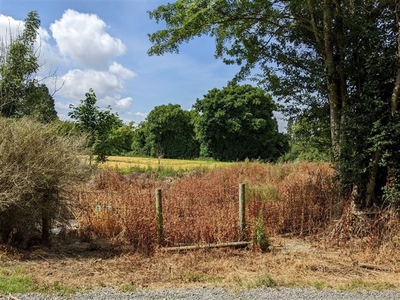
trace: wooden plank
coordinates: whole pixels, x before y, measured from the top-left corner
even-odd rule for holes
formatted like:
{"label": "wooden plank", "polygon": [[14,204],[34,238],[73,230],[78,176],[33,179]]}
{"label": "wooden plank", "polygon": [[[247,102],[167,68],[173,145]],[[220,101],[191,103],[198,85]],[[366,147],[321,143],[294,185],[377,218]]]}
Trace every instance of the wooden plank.
{"label": "wooden plank", "polygon": [[246,241],[243,241],[239,242],[235,242],[223,243],[211,244],[191,245],[187,246],[167,247],[163,247],[159,249],[162,251],[169,252],[178,251],[182,251],[197,250],[201,249],[222,248],[226,247],[239,248],[244,248],[249,246],[252,242]]}

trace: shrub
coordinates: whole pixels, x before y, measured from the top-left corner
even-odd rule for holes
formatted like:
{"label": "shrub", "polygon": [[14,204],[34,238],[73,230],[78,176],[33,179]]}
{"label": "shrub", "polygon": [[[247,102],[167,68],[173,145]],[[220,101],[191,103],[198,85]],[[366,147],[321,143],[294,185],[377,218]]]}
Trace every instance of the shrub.
{"label": "shrub", "polygon": [[87,165],[79,157],[81,141],[70,137],[62,137],[58,135],[56,125],[44,125],[25,118],[18,120],[0,118],[0,239],[4,242],[27,245],[32,238],[40,238],[42,243],[49,244],[51,222],[56,210],[62,204],[63,192],[67,191],[72,184],[83,179],[89,172]]}

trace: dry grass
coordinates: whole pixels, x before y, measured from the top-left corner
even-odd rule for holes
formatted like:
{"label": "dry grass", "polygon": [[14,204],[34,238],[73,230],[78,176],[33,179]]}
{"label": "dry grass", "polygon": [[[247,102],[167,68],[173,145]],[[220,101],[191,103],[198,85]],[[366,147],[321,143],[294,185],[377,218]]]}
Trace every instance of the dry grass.
{"label": "dry grass", "polygon": [[[168,288],[187,288],[195,286],[220,286],[235,290],[263,286],[292,286],[354,290],[365,289],[393,289],[400,285],[400,255],[398,251],[400,227],[399,217],[396,212],[389,208],[366,215],[359,212],[346,202],[344,208],[336,193],[333,170],[326,164],[292,164],[272,165],[253,163],[245,163],[217,169],[190,172],[186,176],[172,180],[156,180],[144,174],[123,175],[107,170],[75,194],[75,200],[78,205],[74,210],[80,225],[80,232],[86,241],[57,246],[49,250],[40,248],[30,252],[19,252],[11,248],[0,249],[0,269],[22,269],[36,283],[38,288],[50,291],[85,289],[109,286],[126,290],[145,288],[157,289]],[[155,188],[162,188],[163,194],[166,245],[233,241],[238,239],[238,185],[242,182],[246,184],[248,239],[253,239],[256,221],[262,219],[265,225],[264,231],[270,242],[270,252],[261,253],[254,244],[247,250],[219,249],[184,252],[165,252],[155,246]]]}
{"label": "dry grass", "polygon": [[263,233],[268,236],[287,233],[305,235],[321,231],[333,216],[340,215],[342,206],[335,196],[333,181],[334,171],[326,164],[289,164],[275,165],[255,163],[243,163],[209,170],[195,171],[174,180],[156,180],[142,174],[122,175],[112,171],[105,171],[88,186],[76,194],[76,201],[79,205],[76,216],[81,226],[81,233],[88,237],[109,237],[116,243],[128,243],[136,249],[150,252],[155,249],[155,188],[162,188],[165,245],[175,246],[185,244],[230,242],[239,240],[238,215],[238,191],[239,183],[245,183],[247,188],[246,197],[247,232],[245,238],[249,240],[253,239],[257,227],[262,226]]}
{"label": "dry grass", "polygon": [[184,171],[196,169],[210,169],[219,167],[224,166],[228,166],[232,163],[203,160],[191,160],[169,159],[163,159],[159,160],[155,158],[145,157],[129,157],[113,156],[109,156],[104,164],[101,164],[101,167],[106,169],[129,170],[141,170],[163,168],[175,170],[180,170]]}
{"label": "dry grass", "polygon": [[38,249],[32,252],[10,258],[6,261],[0,261],[0,268],[24,270],[25,274],[34,281],[39,290],[62,292],[97,288],[106,286],[124,290],[145,289],[185,288],[200,286],[215,286],[227,288],[233,291],[264,286],[288,286],[358,290],[372,289],[377,290],[394,289],[400,285],[400,260],[392,258],[378,265],[379,256],[388,257],[386,252],[364,254],[363,252],[353,253],[347,250],[324,249],[323,244],[302,239],[274,237],[271,241],[272,245],[271,252],[265,253],[243,250],[220,249],[175,253],[155,252],[152,256],[128,252],[123,253],[93,250],[89,244],[81,244],[79,249],[65,247],[53,252],[45,249]]}

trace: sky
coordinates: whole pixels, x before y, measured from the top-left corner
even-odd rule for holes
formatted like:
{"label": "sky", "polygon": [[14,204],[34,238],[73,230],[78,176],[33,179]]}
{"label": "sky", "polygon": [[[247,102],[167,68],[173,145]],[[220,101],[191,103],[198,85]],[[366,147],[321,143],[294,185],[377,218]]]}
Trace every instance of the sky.
{"label": "sky", "polygon": [[[24,20],[30,11],[37,11],[41,21],[38,43],[39,57],[41,68],[37,76],[43,79],[54,94],[56,109],[61,120],[68,120],[69,104],[78,105],[90,88],[96,93],[98,106],[103,109],[110,105],[113,112],[117,112],[120,118],[126,123],[133,121],[137,126],[155,106],[171,103],[181,105],[182,109],[189,110],[197,99],[201,99],[210,90],[214,88],[222,89],[239,70],[238,66],[226,65],[214,57],[215,41],[209,37],[196,38],[180,47],[179,54],[168,54],[161,56],[149,56],[147,52],[151,45],[147,35],[164,28],[163,24],[158,24],[148,16],[148,12],[168,2],[167,0],[20,0],[0,0],[0,37],[6,37],[15,32],[21,32]],[[285,123],[278,117],[280,131],[284,130]]]}

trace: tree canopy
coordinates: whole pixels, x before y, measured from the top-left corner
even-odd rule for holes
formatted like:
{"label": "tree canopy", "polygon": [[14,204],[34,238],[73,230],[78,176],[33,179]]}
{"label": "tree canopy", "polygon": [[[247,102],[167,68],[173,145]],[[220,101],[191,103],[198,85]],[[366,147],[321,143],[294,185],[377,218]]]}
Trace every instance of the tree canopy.
{"label": "tree canopy", "polygon": [[145,121],[141,123],[135,135],[135,139],[133,147],[135,152],[155,156],[169,158],[182,158],[191,159],[199,156],[199,146],[195,136],[192,112],[183,110],[179,104],[169,104],[165,105],[157,106],[150,112]]}
{"label": "tree canopy", "polygon": [[[400,169],[398,157],[399,141],[397,137],[398,105],[400,90],[400,50],[398,21],[400,17],[399,6],[395,0],[380,0],[353,1],[347,0],[292,0],[288,1],[246,0],[179,0],[159,7],[148,13],[157,22],[165,22],[165,28],[148,35],[152,44],[148,53],[152,55],[161,55],[167,52],[178,52],[180,44],[202,35],[215,37],[216,47],[215,56],[228,64],[241,64],[241,70],[234,79],[240,80],[252,75],[265,90],[270,91],[277,100],[285,104],[285,111],[296,123],[296,115],[301,116],[304,125],[304,116],[315,117],[303,111],[311,112],[313,107],[319,107],[328,112],[328,118],[320,118],[329,128],[333,162],[339,172],[344,189],[357,185],[359,192],[358,204],[362,207],[369,207],[382,201],[382,189],[399,181],[394,170]],[[257,67],[259,74],[250,73]]]}
{"label": "tree canopy", "polygon": [[9,40],[3,39],[0,51],[0,111],[2,116],[7,117],[20,117],[29,115],[42,122],[49,122],[57,119],[57,113],[54,107],[54,100],[47,87],[36,78],[36,74],[40,68],[38,61],[38,49],[35,49],[35,43],[40,25],[40,20],[37,12],[33,11],[27,15],[22,33],[16,36],[10,36]]}
{"label": "tree canopy", "polygon": [[106,156],[110,153],[110,136],[112,132],[123,125],[117,114],[112,112],[110,105],[106,110],[102,110],[96,105],[97,99],[95,92],[91,88],[88,93],[85,94],[86,98],[80,101],[80,106],[69,105],[71,110],[68,114],[76,123],[79,130],[86,133],[88,136],[87,145],[91,150],[91,155],[96,155],[96,161],[103,162],[106,160]]}
{"label": "tree canopy", "polygon": [[202,149],[208,152],[209,155],[218,160],[234,161],[247,159],[260,159],[270,161],[274,161],[288,150],[288,142],[286,136],[278,131],[277,119],[272,115],[276,107],[270,95],[266,94],[262,89],[254,87],[250,85],[230,85],[220,90],[218,89],[212,89],[205,95],[203,99],[198,99],[193,107],[198,113],[196,127],[198,138],[202,144]]}

